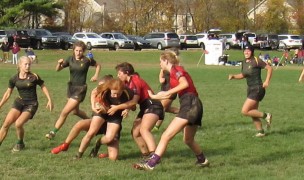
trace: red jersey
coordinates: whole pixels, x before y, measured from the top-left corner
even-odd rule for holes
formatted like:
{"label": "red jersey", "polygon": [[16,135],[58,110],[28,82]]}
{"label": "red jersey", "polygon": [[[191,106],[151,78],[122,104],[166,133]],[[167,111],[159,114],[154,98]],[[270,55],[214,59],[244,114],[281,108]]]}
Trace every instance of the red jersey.
{"label": "red jersey", "polygon": [[153,92],[149,85],[142,79],[137,74],[133,74],[135,75],[132,75],[129,82],[127,83],[126,84],[127,87],[133,91],[134,95],[136,95],[140,96],[139,102],[138,102],[139,104],[143,102],[144,100],[149,98],[148,90],[151,90]]}
{"label": "red jersey", "polygon": [[198,94],[195,87],[191,77],[190,76],[184,69],[183,67],[179,66],[172,66],[170,73],[170,87],[171,89],[175,87],[179,84],[179,78],[181,77],[185,77],[189,85],[187,88],[178,92],[179,97],[180,97],[186,93],[192,93],[198,96]]}

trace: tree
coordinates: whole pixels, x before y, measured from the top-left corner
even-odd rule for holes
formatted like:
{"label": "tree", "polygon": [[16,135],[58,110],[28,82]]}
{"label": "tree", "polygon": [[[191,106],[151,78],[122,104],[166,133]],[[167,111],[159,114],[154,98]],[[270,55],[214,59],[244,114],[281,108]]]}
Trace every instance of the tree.
{"label": "tree", "polygon": [[276,34],[284,33],[288,33],[289,27],[291,27],[289,14],[290,10],[288,7],[284,6],[284,0],[268,0],[267,5],[267,9],[266,13],[261,15],[262,16],[265,18],[263,26],[265,27],[266,32],[273,33],[278,33]]}
{"label": "tree", "polygon": [[293,17],[294,17],[297,23],[296,23],[298,27],[297,28],[298,33],[303,34],[304,34],[304,1],[302,0],[295,0],[295,4],[296,4],[294,13]]}
{"label": "tree", "polygon": [[2,7],[2,14],[3,14],[2,18],[0,22],[2,26],[9,25],[16,26],[17,23],[19,23],[25,19],[27,19],[27,23],[29,27],[33,28],[37,28],[42,24],[41,19],[42,15],[47,16],[45,17],[54,18],[57,14],[58,16],[58,12],[57,10],[62,8],[62,5],[54,0],[23,0],[22,2],[19,0],[12,1],[4,0],[3,4],[1,5],[6,5],[6,7]]}

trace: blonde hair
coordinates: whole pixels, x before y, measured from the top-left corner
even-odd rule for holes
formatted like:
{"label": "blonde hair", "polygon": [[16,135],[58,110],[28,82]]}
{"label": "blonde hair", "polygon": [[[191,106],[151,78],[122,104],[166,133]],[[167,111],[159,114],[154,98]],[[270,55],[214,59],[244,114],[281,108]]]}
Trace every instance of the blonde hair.
{"label": "blonde hair", "polygon": [[21,64],[24,60],[28,60],[30,63],[31,65],[31,59],[29,57],[25,56],[21,56],[18,61],[17,71],[19,72],[20,70],[20,66]]}
{"label": "blonde hair", "polygon": [[174,65],[178,65],[180,62],[179,56],[178,55],[175,51],[171,50],[168,49],[161,53],[160,58],[162,60],[166,60],[172,64]]}

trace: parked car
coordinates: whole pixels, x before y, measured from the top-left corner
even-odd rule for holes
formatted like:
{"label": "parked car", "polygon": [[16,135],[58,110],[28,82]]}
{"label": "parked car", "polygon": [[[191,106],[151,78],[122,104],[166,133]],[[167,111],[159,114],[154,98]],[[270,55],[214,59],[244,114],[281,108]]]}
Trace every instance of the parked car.
{"label": "parked car", "polygon": [[102,37],[95,33],[91,32],[77,32],[79,33],[75,33],[72,37],[72,39],[80,41],[83,41],[86,45],[88,50],[90,50],[94,47],[98,47],[107,48],[108,46],[107,39],[102,38]]}
{"label": "parked car", "polygon": [[12,45],[14,40],[13,39],[12,35],[11,30],[0,30],[0,43],[4,42],[4,40],[7,40],[8,41],[10,45]]}
{"label": "parked car", "polygon": [[101,37],[105,39],[107,39],[107,41],[109,49],[118,50],[116,49],[123,48],[128,49],[132,49],[134,48],[134,44],[132,40],[128,39],[124,34],[120,33],[105,32],[105,33],[100,34]]}
{"label": "parked car", "polygon": [[244,34],[243,32],[243,37],[247,37],[248,40],[252,46],[256,47],[260,47],[260,44],[257,42],[256,33],[250,32],[245,32]]}
{"label": "parked car", "polygon": [[260,34],[258,35],[257,36],[257,41],[260,45],[260,49],[271,49],[273,50],[278,48],[279,43],[279,39],[277,34]]}
{"label": "parked car", "polygon": [[144,39],[149,41],[151,43],[151,47],[154,48],[156,48],[160,50],[167,48],[176,47],[176,48],[180,48],[180,42],[179,38],[177,34],[173,32],[153,32],[155,33],[150,33],[145,36],[144,35]]}
{"label": "parked car", "polygon": [[194,48],[198,48],[199,47],[198,43],[198,39],[196,35],[179,35],[180,41],[180,49]]}
{"label": "parked car", "polygon": [[209,39],[208,33],[199,33],[197,34],[196,34],[198,42],[199,47],[204,48],[205,48],[205,45]]}
{"label": "parked car", "polygon": [[32,47],[39,50],[40,49],[52,47],[58,47],[59,45],[59,41],[60,41],[58,37],[52,35],[50,31],[45,29],[24,29],[30,37],[31,41],[31,47]]}
{"label": "parked car", "polygon": [[31,46],[31,38],[28,34],[26,30],[16,30],[14,34],[13,33],[13,38],[16,43],[17,41],[17,44],[21,47],[27,47]]}
{"label": "parked car", "polygon": [[133,41],[134,45],[134,50],[138,50],[151,48],[151,43],[143,38],[144,37],[133,35],[127,35],[127,38]]}
{"label": "parked car", "polygon": [[6,40],[7,40],[7,36],[5,31],[4,30],[0,30],[0,43],[3,43],[5,39]]}
{"label": "parked car", "polygon": [[60,41],[60,43],[59,47],[64,50],[68,50],[68,49],[72,48],[73,45],[76,40],[74,39],[72,39],[72,35],[67,32],[53,32],[52,34],[55,36],[59,37]]}
{"label": "parked car", "polygon": [[224,45],[226,50],[228,50],[232,48],[239,48],[240,46],[240,39],[237,38],[236,33],[226,33],[224,34],[219,34],[219,38],[221,39],[223,43],[225,43]]}
{"label": "parked car", "polygon": [[279,43],[279,47],[277,48],[282,49],[288,49],[288,50],[292,49],[296,49],[301,47],[302,45],[302,40],[300,36],[298,35],[282,34],[283,35],[278,35]]}

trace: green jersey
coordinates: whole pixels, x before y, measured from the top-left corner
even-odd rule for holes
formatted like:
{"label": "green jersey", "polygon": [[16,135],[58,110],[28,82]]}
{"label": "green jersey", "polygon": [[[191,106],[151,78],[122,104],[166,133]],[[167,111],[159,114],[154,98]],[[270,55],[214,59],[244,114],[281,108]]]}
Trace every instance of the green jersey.
{"label": "green jersey", "polygon": [[41,86],[45,83],[44,82],[37,74],[33,73],[28,73],[26,78],[24,79],[20,79],[19,77],[19,73],[17,73],[17,74],[10,78],[8,87],[12,89],[15,87],[17,88],[19,95],[19,96],[22,100],[29,101],[37,101],[37,97],[36,88],[37,85]]}
{"label": "green jersey", "polygon": [[93,60],[88,59],[90,58],[84,57],[80,60],[77,60],[72,56],[68,58],[62,63],[62,68],[69,67],[70,73],[70,83],[73,85],[77,85],[81,86],[86,84],[87,73],[90,66],[95,66],[97,61]]}
{"label": "green jersey", "polygon": [[262,85],[261,73],[261,69],[264,69],[266,65],[266,63],[258,58],[254,57],[253,57],[248,61],[244,60],[242,64],[242,73],[246,79],[248,87],[249,86]]}

